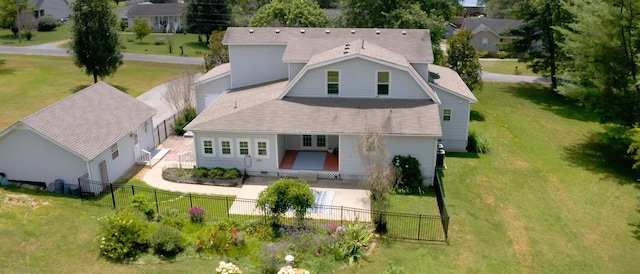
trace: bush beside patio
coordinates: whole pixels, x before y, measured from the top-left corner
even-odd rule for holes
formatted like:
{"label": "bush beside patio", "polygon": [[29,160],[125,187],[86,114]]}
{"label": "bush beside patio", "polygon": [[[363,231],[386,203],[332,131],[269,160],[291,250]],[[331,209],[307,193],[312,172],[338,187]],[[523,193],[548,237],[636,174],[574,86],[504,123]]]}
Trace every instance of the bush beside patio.
{"label": "bush beside patio", "polygon": [[242,184],[243,178],[242,172],[236,168],[227,169],[220,167],[211,168],[211,169],[204,167],[199,167],[195,169],[169,168],[164,168],[162,174],[163,179],[174,182],[192,184],[201,184],[217,186],[227,186],[234,187]]}

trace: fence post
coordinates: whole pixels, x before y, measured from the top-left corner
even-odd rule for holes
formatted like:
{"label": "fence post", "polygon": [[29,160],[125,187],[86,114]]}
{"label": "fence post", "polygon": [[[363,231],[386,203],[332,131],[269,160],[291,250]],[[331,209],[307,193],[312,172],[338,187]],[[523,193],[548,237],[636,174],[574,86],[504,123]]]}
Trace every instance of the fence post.
{"label": "fence post", "polygon": [[158,124],[157,131],[158,139],[158,143],[159,145],[162,141],[161,142],[161,137],[159,127],[159,126]]}
{"label": "fence post", "polygon": [[422,214],[420,214],[419,217],[418,232],[417,239],[420,240],[421,230],[421,226]]}
{"label": "fence post", "polygon": [[190,208],[193,208],[192,195],[190,192],[189,194]]}
{"label": "fence post", "polygon": [[167,128],[166,124],[166,120],[163,121],[165,134],[165,139],[168,138]]}
{"label": "fence post", "polygon": [[116,209],[116,203],[114,194],[113,189],[113,184],[108,185],[110,186],[110,190],[112,198],[113,208]]}
{"label": "fence post", "polygon": [[135,189],[134,185],[131,185],[132,195],[133,196],[135,196]]}
{"label": "fence post", "polygon": [[226,204],[226,209],[228,219],[230,217],[229,210],[229,201],[228,196],[225,196]]}
{"label": "fence post", "polygon": [[159,205],[157,195],[157,191],[158,190],[154,189],[154,194],[156,206],[156,210],[157,214],[160,214],[159,207]]}
{"label": "fence post", "polygon": [[341,212],[340,217],[340,225],[343,225],[343,218],[344,220],[343,213],[344,210],[342,205],[340,208],[340,214]]}

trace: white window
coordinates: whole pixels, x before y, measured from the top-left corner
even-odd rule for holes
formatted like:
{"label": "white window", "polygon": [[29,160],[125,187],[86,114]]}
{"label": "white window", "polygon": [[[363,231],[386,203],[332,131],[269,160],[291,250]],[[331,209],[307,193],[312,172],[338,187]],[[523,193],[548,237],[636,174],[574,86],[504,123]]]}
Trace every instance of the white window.
{"label": "white window", "polygon": [[339,71],[327,71],[327,79],[326,77],[327,83],[327,93],[330,94],[339,94],[339,87],[340,75]]}
{"label": "white window", "polygon": [[214,156],[214,139],[202,139],[203,156]]}
{"label": "white window", "polygon": [[443,112],[443,121],[450,121],[451,119],[451,109],[444,109]]}
{"label": "white window", "polygon": [[389,90],[390,72],[388,71],[377,71],[377,95],[389,95]]}
{"label": "white window", "polygon": [[489,43],[488,38],[482,38],[482,41],[481,48],[485,49],[488,48]]}
{"label": "white window", "polygon": [[259,158],[269,158],[269,141],[266,139],[257,139],[256,141],[255,139],[256,147],[256,157]]}
{"label": "white window", "polygon": [[250,155],[250,140],[248,139],[237,139],[238,154],[238,157],[245,157],[246,155]]}
{"label": "white window", "polygon": [[116,159],[119,156],[118,147],[117,143],[116,143],[112,145],[111,148],[112,155],[112,159]]}
{"label": "white window", "polygon": [[312,145],[312,136],[310,135],[303,135],[302,138],[302,143],[303,147],[311,147]]}
{"label": "white window", "polygon": [[219,143],[220,151],[220,157],[233,157],[232,140],[233,139],[227,138],[221,138],[219,139],[220,145]]}
{"label": "white window", "polygon": [[319,147],[326,147],[326,136],[324,135],[317,135],[316,138],[316,146]]}

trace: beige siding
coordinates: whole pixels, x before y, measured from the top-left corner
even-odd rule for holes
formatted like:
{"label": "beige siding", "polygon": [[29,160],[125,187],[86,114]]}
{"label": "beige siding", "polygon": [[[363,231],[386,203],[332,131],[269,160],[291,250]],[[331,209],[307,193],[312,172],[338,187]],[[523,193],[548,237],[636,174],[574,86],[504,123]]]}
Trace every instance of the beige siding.
{"label": "beige siding", "polygon": [[282,59],[286,46],[284,45],[231,45],[229,49],[231,72],[231,87],[236,88],[268,82],[288,78],[288,65],[283,63]]}
{"label": "beige siding", "polygon": [[[475,47],[477,51],[486,51],[490,53],[491,54],[496,54],[498,50],[496,44],[500,42],[500,38],[497,36],[492,32],[486,29],[475,34],[471,39],[471,44]],[[482,45],[482,38],[484,38],[488,39],[488,44],[487,48],[483,48]]]}
{"label": "beige siding", "polygon": [[86,164],[81,158],[54,144],[24,127],[18,127],[0,139],[0,172],[4,172],[10,180],[16,180],[52,183],[57,179],[63,179],[66,183],[77,184],[77,178],[87,173]]}
{"label": "beige siding", "polygon": [[372,98],[377,97],[377,71],[390,71],[389,96],[383,97],[396,98],[427,98],[429,97],[408,71],[401,70],[360,58],[355,58],[309,70],[304,74],[287,95],[296,97],[320,97],[327,96],[326,71],[331,70],[340,70],[339,96],[342,97]]}
{"label": "beige siding", "polygon": [[[433,86],[442,103],[439,107],[443,135],[441,141],[447,151],[466,151],[470,110],[470,104],[468,100],[455,96],[450,93],[443,91],[441,88]],[[451,109],[451,121],[443,121],[443,113],[444,109]]]}

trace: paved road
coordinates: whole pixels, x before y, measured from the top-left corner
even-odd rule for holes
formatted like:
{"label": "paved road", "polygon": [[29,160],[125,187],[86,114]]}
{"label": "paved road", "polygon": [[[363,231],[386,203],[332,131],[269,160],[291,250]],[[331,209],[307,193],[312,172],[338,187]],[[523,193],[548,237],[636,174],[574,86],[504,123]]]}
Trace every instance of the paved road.
{"label": "paved road", "polygon": [[[6,46],[0,46],[0,53],[15,54],[46,55],[57,56],[70,56],[66,49],[55,47],[52,42],[51,44],[44,44],[24,47]],[[123,55],[125,60],[147,61],[156,62],[171,63],[195,65],[200,65],[204,63],[204,59],[201,57],[183,57],[171,56],[153,55],[129,53],[124,53]]]}
{"label": "paved road", "polygon": [[502,74],[487,72],[482,72],[482,79],[485,81],[489,81],[512,82],[516,82],[539,83],[549,83],[550,79],[547,77],[534,76],[512,75],[506,74]]}

